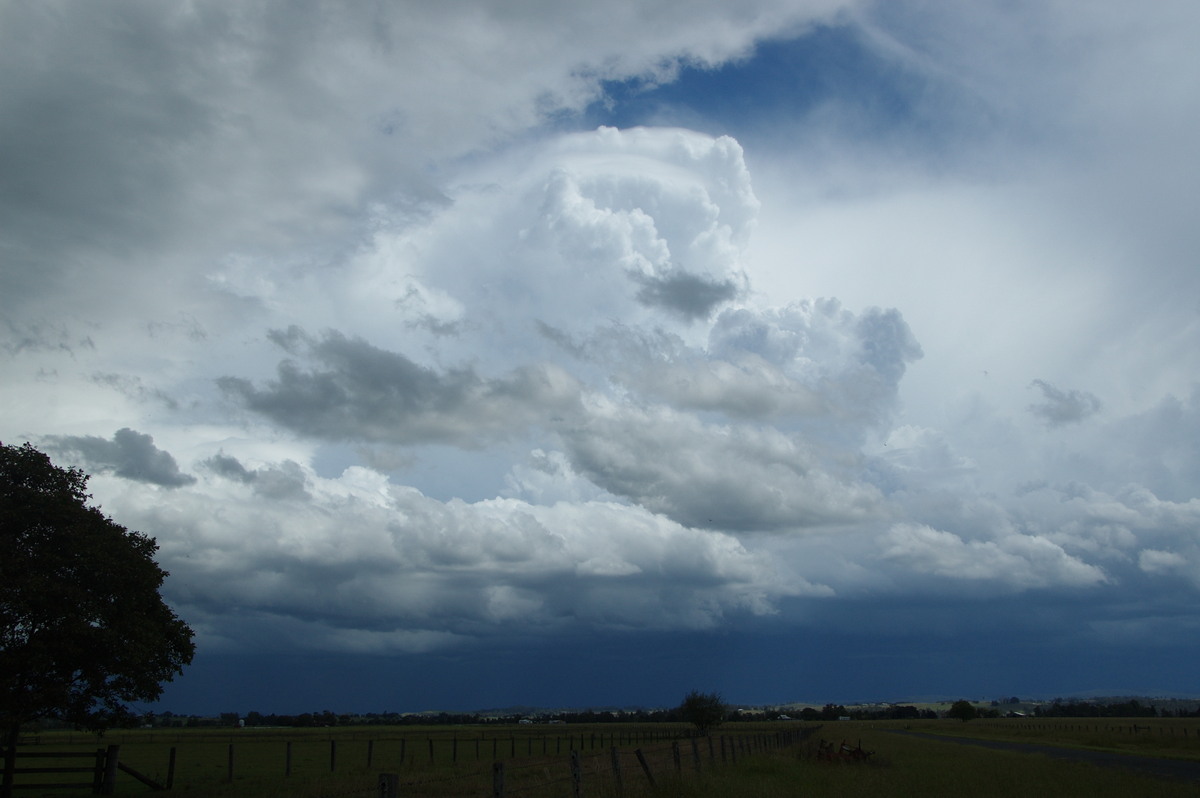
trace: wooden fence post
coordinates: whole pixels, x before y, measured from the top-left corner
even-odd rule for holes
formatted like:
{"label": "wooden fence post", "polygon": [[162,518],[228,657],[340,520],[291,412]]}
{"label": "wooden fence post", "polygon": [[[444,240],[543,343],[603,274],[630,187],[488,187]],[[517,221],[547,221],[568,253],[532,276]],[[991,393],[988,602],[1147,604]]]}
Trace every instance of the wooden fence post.
{"label": "wooden fence post", "polygon": [[406,738],[402,738],[401,741],[400,759],[400,763],[403,764],[405,760],[406,752]]}
{"label": "wooden fence post", "polygon": [[691,740],[694,768],[697,773],[701,772],[701,760],[698,741],[694,736]]}
{"label": "wooden fence post", "polygon": [[96,748],[93,772],[93,786],[92,788],[93,794],[101,794],[104,781],[105,749],[101,748]]}
{"label": "wooden fence post", "polygon": [[642,750],[639,748],[634,751],[641,767],[645,774],[652,788],[656,788],[657,786],[654,778]]}
{"label": "wooden fence post", "polygon": [[457,760],[458,756],[457,752],[458,750],[457,739],[456,735],[452,737],[452,763],[457,765]]}
{"label": "wooden fence post", "polygon": [[119,759],[119,745],[109,745],[106,752],[104,782],[101,792],[105,795],[110,795],[114,794],[115,790]]}
{"label": "wooden fence post", "polygon": [[378,782],[380,798],[399,798],[399,774],[381,773]]}
{"label": "wooden fence post", "polygon": [[434,749],[433,742],[432,738],[427,738],[428,747],[429,753],[429,759],[431,763],[434,761]]}
{"label": "wooden fence post", "polygon": [[582,772],[579,753],[578,751],[572,751],[570,759],[570,764],[572,784],[572,792],[573,798],[582,798]]}
{"label": "wooden fence post", "polygon": [[672,754],[675,770],[678,776],[681,772],[681,759],[679,742],[676,740],[672,742]]}
{"label": "wooden fence post", "polygon": [[169,757],[166,787],[168,791],[172,789],[174,785],[174,779],[176,767],[176,747],[172,746],[169,753]]}
{"label": "wooden fence post", "polygon": [[330,740],[330,772],[334,772],[336,768],[336,740]]}
{"label": "wooden fence post", "polygon": [[368,740],[367,753],[366,766],[369,771],[372,767],[373,759],[373,755],[374,739]]}
{"label": "wooden fence post", "polygon": [[232,783],[234,779],[234,744],[230,743],[228,746],[227,759],[227,781]]}
{"label": "wooden fence post", "polygon": [[504,765],[503,761],[497,761],[493,763],[493,798],[503,798],[504,794]]}
{"label": "wooden fence post", "polygon": [[290,777],[292,769],[292,741],[286,742],[285,765],[285,778]]}
{"label": "wooden fence post", "polygon": [[4,751],[3,776],[0,782],[0,798],[11,798],[15,776],[16,749],[19,733],[15,735],[10,734]]}
{"label": "wooden fence post", "polygon": [[618,748],[615,745],[611,747],[611,762],[616,788],[616,793],[619,798],[624,795],[623,782]]}

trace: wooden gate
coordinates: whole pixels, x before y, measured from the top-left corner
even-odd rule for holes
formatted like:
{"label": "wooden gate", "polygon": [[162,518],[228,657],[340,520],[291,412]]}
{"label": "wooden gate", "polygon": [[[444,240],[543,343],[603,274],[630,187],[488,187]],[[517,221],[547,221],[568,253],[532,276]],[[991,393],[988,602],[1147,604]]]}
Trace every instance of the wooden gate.
{"label": "wooden gate", "polygon": [[[115,745],[86,752],[74,751],[31,751],[17,749],[6,753],[2,787],[0,785],[0,798],[12,798],[13,791],[29,789],[90,789],[93,794],[112,794],[115,777],[119,746]],[[31,782],[23,778],[35,774],[88,774],[88,781],[79,780],[50,782],[38,780]],[[34,760],[33,764],[17,766],[18,761]],[[88,759],[89,764],[64,764]]]}

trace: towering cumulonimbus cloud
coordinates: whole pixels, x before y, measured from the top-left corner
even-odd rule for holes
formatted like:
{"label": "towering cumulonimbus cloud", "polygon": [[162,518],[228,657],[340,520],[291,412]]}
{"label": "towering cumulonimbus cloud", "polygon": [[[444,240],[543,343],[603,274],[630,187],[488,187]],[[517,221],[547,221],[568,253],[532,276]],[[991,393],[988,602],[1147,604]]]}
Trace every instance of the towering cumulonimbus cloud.
{"label": "towering cumulonimbus cloud", "polygon": [[571,334],[586,333],[613,320],[628,324],[661,323],[669,328],[701,326],[722,307],[743,297],[748,284],[741,259],[758,207],[739,145],[728,137],[714,138],[682,129],[600,130],[563,136],[553,145],[514,161],[502,162],[452,191],[454,202],[424,228],[381,236],[363,268],[371,268],[385,290],[446,298],[441,323],[461,321],[506,336],[528,337],[528,327],[512,329],[512,320],[525,318]]}
{"label": "towering cumulonimbus cloud", "polygon": [[[657,652],[739,682],[803,684],[866,674],[855,685],[988,674],[1019,679],[1085,650],[1096,683],[1117,684],[1124,662],[1175,674],[1162,684],[1192,684],[1181,663],[1194,661],[1200,418],[1194,147],[1188,132],[1200,127],[1195,4],[945,4],[827,0],[397,3],[372,6],[106,3],[0,3],[0,439],[33,441],[65,464],[84,468],[103,512],[158,539],[169,601],[200,630],[201,650],[386,654],[438,674],[471,662],[509,661],[530,684],[532,643],[595,669],[595,635],[615,657]],[[1132,658],[1154,644],[1172,656]],[[896,692],[940,692],[942,682]]]}

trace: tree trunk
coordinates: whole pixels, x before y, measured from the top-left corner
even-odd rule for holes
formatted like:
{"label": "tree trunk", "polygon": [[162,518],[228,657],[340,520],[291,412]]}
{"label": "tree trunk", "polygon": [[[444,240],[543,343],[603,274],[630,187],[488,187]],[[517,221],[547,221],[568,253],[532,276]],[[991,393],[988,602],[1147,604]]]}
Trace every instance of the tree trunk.
{"label": "tree trunk", "polygon": [[0,798],[12,798],[16,759],[16,748],[19,738],[21,725],[17,723],[8,730],[6,747],[4,753],[3,778],[0,784]]}

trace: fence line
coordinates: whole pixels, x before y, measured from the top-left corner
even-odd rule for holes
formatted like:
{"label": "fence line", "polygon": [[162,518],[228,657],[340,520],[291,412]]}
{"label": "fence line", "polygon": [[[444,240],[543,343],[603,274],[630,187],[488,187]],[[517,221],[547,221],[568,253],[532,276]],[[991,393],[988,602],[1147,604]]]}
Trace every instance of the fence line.
{"label": "fence line", "polygon": [[[190,773],[201,763],[207,763],[208,783],[215,777],[228,783],[240,778],[269,778],[272,768],[285,779],[314,776],[322,770],[321,747],[328,745],[328,773],[361,774],[377,781],[383,775],[395,775],[405,794],[421,794],[420,786],[456,782],[480,784],[490,775],[502,783],[501,795],[528,796],[554,785],[560,788],[569,781],[576,795],[584,782],[603,785],[620,795],[666,779],[698,775],[714,767],[797,741],[816,730],[799,728],[773,732],[735,731],[729,734],[698,736],[682,728],[640,730],[588,731],[560,734],[491,734],[492,746],[484,746],[485,736],[443,737],[419,735],[363,740],[242,740],[213,745],[215,741],[198,744],[207,748],[207,755],[171,746],[164,785],[118,760],[119,745],[75,756],[93,757],[93,765],[74,771],[93,774],[92,782],[75,786],[112,791],[118,769],[157,791],[174,788],[178,773]],[[278,754],[262,755],[268,746],[278,746]],[[193,788],[195,783],[185,775],[183,784]],[[412,756],[411,738],[421,755]],[[0,790],[0,798],[11,798],[12,792]],[[484,756],[494,751],[497,756],[485,761]],[[103,767],[94,763],[104,753]],[[144,770],[144,758],[135,763]],[[43,757],[54,752],[36,752]],[[23,751],[18,756],[34,755]]]}
{"label": "fence line", "polygon": [[[603,750],[618,744],[618,739],[632,744],[650,744],[681,736],[681,730],[647,730],[632,732],[585,732],[562,735],[516,734],[491,735],[490,760],[535,756],[535,738],[539,739],[542,756],[560,755],[564,753]],[[407,743],[412,736],[373,738],[365,741],[365,770],[371,770],[378,766],[382,767],[414,769],[426,764],[432,767],[440,763],[458,765],[465,759],[459,753],[473,749],[461,745],[459,736],[443,737],[417,735],[414,741],[419,744],[423,736],[425,755],[410,758]],[[343,757],[339,757],[338,740],[291,740],[279,741],[257,740],[251,737],[237,742],[231,741],[224,745],[225,782],[233,782],[237,776],[240,759],[236,752],[243,746],[254,747],[281,744],[283,755],[280,767],[285,778],[291,778],[298,772],[297,752],[302,749],[309,751],[307,771],[313,771],[313,751],[322,746],[328,745],[328,773],[338,772]],[[483,762],[488,750],[480,744],[485,739],[481,736],[472,739],[475,762]],[[379,753],[387,753],[389,747],[394,758],[386,759]],[[526,737],[524,745],[518,745],[519,737]],[[364,741],[343,740],[344,744]],[[399,752],[394,750],[398,742]]]}
{"label": "fence line", "polygon": [[[537,765],[516,766],[502,760],[493,763],[492,798],[507,798],[543,791],[552,785],[570,781],[572,796],[580,796],[587,781],[589,794],[593,794],[596,785],[609,786],[617,796],[624,796],[630,788],[641,793],[647,788],[654,790],[665,781],[672,779],[681,780],[690,772],[695,779],[718,766],[713,738],[708,736],[709,746],[701,746],[699,737],[685,738],[685,745],[678,739],[629,751],[612,746],[607,757],[598,754],[583,759],[576,750],[570,753],[569,775],[532,779],[527,776],[537,769]],[[801,743],[821,727],[731,736],[720,735],[721,742],[731,750],[740,750],[743,758],[766,753]],[[708,767],[703,765],[702,747],[709,747]],[[631,755],[636,765],[627,761]],[[556,763],[561,771],[562,761]]]}

